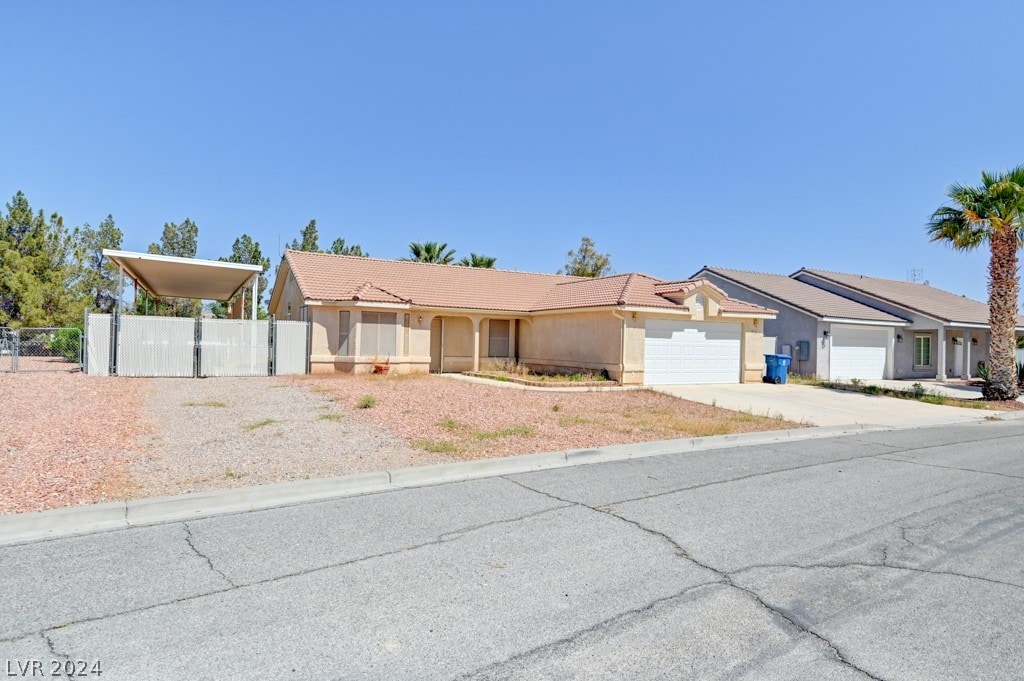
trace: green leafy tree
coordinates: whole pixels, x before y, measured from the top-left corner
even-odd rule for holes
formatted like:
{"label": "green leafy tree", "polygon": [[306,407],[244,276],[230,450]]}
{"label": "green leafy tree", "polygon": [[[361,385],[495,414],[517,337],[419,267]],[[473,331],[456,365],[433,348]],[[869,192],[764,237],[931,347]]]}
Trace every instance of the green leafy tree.
{"label": "green leafy tree", "polygon": [[1019,394],[1015,358],[1017,315],[1019,292],[1018,253],[1024,234],[1024,165],[999,174],[982,173],[982,184],[978,186],[954,184],[946,190],[950,203],[937,209],[928,223],[927,229],[932,241],[945,242],[956,250],[970,251],[987,245],[990,253],[988,269],[989,312],[990,324],[989,374],[982,391],[987,400],[1014,400]]}
{"label": "green leafy tree", "polygon": [[413,242],[409,244],[410,256],[401,259],[407,261],[416,261],[428,263],[443,264],[452,264],[455,254],[455,249],[448,249],[447,243],[429,242]]}
{"label": "green leafy tree", "polygon": [[[187,217],[181,224],[171,222],[165,223],[159,243],[151,243],[148,248],[149,253],[186,258],[195,258],[198,246],[198,225]],[[200,300],[176,298],[169,298],[154,302],[145,292],[140,292],[138,307],[140,312],[145,311],[165,316],[184,317],[198,317],[201,313],[203,304]]]}
{"label": "green leafy tree", "polygon": [[329,252],[338,255],[345,255],[363,257],[370,257],[370,253],[364,253],[360,245],[356,244],[351,245],[347,245],[344,238],[336,238],[332,244]]}
{"label": "green leafy tree", "polygon": [[496,258],[488,256],[476,254],[471,252],[470,256],[461,258],[456,264],[462,266],[478,268],[494,268],[496,263]]}
{"label": "green leafy tree", "polygon": [[92,308],[100,313],[110,313],[116,305],[120,281],[119,268],[102,255],[103,249],[121,249],[123,233],[116,225],[112,215],[108,215],[95,229],[86,223],[81,229],[80,236],[83,253],[84,283]]}
{"label": "green leafy tree", "polygon": [[597,251],[595,243],[591,238],[584,236],[578,249],[569,251],[567,255],[568,259],[566,265],[557,273],[569,275],[594,278],[612,274],[610,256],[606,254],[602,254]]}
{"label": "green leafy tree", "polygon": [[290,250],[295,250],[311,252],[321,252],[318,239],[317,221],[313,218],[300,233],[300,239],[293,240],[289,246]]}
{"label": "green leafy tree", "polygon": [[[260,265],[262,269],[257,291],[257,306],[260,307],[268,283],[265,275],[270,267],[270,260],[262,254],[260,244],[252,239],[248,234],[243,234],[234,241],[231,255],[227,257],[222,257],[218,260],[225,262]],[[242,296],[240,295],[230,302],[234,303]],[[211,310],[216,314],[217,310]]]}

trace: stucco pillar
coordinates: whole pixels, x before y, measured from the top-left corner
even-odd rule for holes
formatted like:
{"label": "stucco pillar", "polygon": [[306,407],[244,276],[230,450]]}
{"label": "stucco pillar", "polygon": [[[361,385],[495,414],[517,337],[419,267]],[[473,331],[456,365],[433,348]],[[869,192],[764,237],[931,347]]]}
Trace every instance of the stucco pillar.
{"label": "stucco pillar", "polygon": [[962,342],[962,373],[960,378],[965,379],[969,379],[971,375],[971,364],[970,351],[972,339],[972,334],[969,329],[965,329],[963,333]]}
{"label": "stucco pillar", "polygon": [[946,351],[947,333],[945,325],[938,328],[937,337],[937,373],[936,378],[941,381],[947,379],[946,370]]}
{"label": "stucco pillar", "polygon": [[473,317],[472,320],[474,333],[473,334],[473,366],[472,371],[477,373],[480,369],[480,330],[481,318],[477,317]]}

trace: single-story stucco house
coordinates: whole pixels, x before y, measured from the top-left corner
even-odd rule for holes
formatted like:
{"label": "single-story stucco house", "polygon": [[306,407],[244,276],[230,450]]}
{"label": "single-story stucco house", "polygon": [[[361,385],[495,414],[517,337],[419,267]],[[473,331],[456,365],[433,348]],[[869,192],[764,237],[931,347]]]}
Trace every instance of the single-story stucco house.
{"label": "single-story stucco house", "polygon": [[[705,267],[693,276],[707,279],[731,295],[738,295],[753,303],[777,307],[780,311],[776,319],[765,322],[765,336],[777,338],[777,351],[793,354],[793,371],[835,379],[927,379],[968,378],[978,375],[978,362],[987,362],[989,337],[988,305],[926,284],[803,268],[789,276],[710,267]],[[1024,332],[1024,319],[1019,320],[1018,332]]]}
{"label": "single-story stucco house", "polygon": [[370,372],[375,363],[388,362],[393,372],[458,372],[482,369],[514,361],[540,372],[602,371],[624,384],[736,383],[761,380],[763,365],[763,324],[775,318],[776,310],[730,296],[708,280],[665,281],[639,273],[589,278],[356,257],[288,250],[283,257],[268,308],[277,319],[299,319],[311,322],[310,368],[312,372]]}

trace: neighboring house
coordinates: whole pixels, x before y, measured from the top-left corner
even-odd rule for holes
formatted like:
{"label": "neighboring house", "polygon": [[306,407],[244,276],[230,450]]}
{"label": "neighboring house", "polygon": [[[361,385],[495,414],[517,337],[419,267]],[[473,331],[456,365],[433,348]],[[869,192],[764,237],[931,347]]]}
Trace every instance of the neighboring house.
{"label": "neighboring house", "polygon": [[776,338],[775,351],[793,356],[791,371],[835,380],[892,378],[898,376],[895,346],[897,337],[902,337],[910,322],[906,318],[881,310],[788,276],[713,267],[705,267],[693,276],[709,280],[728,294],[761,305],[779,309],[777,317],[764,323],[764,336]]}
{"label": "neighboring house", "polygon": [[310,359],[312,372],[369,372],[374,363],[388,361],[394,372],[462,372],[516,361],[540,372],[603,371],[625,384],[724,383],[759,381],[763,370],[763,323],[775,318],[775,310],[732,297],[708,280],[664,281],[637,272],[594,279],[293,251],[285,252],[268,308],[279,319],[305,319],[312,323]]}
{"label": "neighboring house", "polygon": [[[908,320],[910,325],[896,335],[894,378],[937,378],[977,376],[978,362],[988,362],[989,330],[989,312],[987,304],[923,284],[804,268],[791,275],[795,279],[851,299]],[[1024,319],[1018,318],[1018,333],[1024,333]]]}

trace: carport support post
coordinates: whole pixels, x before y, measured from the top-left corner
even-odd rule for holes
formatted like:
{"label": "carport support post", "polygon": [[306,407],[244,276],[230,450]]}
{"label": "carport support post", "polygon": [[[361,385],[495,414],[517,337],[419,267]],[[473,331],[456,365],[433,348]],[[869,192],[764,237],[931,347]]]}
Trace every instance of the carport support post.
{"label": "carport support post", "polygon": [[256,274],[253,279],[252,290],[251,313],[251,320],[257,320],[257,296],[258,290],[259,274]]}
{"label": "carport support post", "polygon": [[961,349],[963,357],[962,364],[962,374],[960,378],[965,379],[969,379],[971,375],[971,366],[970,351],[972,339],[972,334],[969,329],[965,329],[962,338],[962,349]]}

